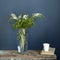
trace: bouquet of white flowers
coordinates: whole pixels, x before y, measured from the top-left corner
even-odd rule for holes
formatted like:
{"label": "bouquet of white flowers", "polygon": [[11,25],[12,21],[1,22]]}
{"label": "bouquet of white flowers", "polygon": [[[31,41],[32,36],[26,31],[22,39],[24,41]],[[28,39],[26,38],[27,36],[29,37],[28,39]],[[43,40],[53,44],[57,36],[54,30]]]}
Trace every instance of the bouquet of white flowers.
{"label": "bouquet of white flowers", "polygon": [[28,14],[23,14],[25,15],[21,14],[17,17],[14,13],[12,13],[10,19],[11,20],[15,22],[13,25],[14,28],[18,28],[19,29],[24,28],[24,29],[32,27],[34,24],[34,22],[35,18],[39,17],[43,17],[44,19],[44,15],[40,13],[33,13],[31,17],[30,18]]}

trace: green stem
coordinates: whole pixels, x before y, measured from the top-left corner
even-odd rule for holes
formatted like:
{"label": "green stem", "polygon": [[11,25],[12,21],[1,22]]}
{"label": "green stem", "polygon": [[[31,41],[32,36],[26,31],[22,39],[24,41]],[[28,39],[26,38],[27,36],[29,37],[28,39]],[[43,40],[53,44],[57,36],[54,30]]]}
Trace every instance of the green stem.
{"label": "green stem", "polygon": [[24,47],[26,39],[26,34],[25,36],[26,32],[25,29],[20,29],[19,32],[20,39],[21,47],[24,51]]}

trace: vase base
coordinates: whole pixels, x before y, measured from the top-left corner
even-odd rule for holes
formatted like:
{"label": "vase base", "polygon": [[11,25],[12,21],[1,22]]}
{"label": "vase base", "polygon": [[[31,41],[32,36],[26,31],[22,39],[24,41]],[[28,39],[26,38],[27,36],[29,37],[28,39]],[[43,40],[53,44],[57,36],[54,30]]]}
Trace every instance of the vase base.
{"label": "vase base", "polygon": [[18,52],[18,54],[28,54],[28,51],[23,51],[25,52]]}

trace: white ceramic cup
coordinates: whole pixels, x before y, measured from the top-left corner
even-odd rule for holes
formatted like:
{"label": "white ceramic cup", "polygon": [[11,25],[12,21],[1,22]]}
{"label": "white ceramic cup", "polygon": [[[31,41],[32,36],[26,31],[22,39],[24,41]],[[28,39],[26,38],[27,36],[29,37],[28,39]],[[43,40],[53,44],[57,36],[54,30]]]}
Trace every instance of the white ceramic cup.
{"label": "white ceramic cup", "polygon": [[50,44],[48,43],[43,43],[43,48],[45,52],[48,52],[49,50]]}

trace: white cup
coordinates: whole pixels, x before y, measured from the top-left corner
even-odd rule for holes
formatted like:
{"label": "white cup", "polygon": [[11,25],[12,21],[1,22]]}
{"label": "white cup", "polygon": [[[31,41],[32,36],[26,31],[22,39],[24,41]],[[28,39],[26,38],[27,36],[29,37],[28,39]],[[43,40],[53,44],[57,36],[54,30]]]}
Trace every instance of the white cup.
{"label": "white cup", "polygon": [[49,50],[50,44],[48,43],[43,43],[43,48],[45,52],[48,52]]}

